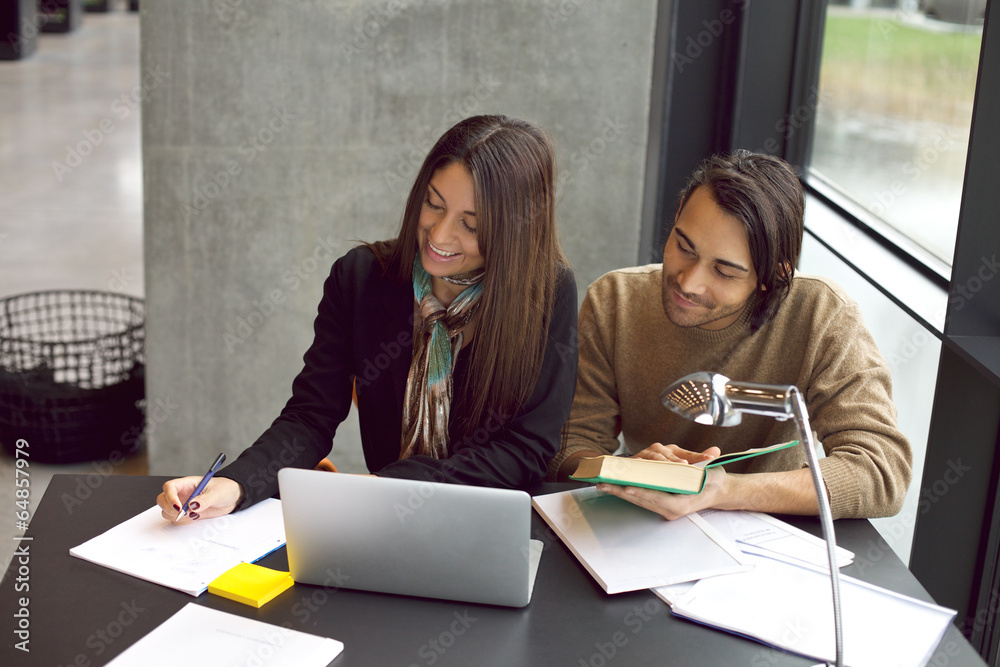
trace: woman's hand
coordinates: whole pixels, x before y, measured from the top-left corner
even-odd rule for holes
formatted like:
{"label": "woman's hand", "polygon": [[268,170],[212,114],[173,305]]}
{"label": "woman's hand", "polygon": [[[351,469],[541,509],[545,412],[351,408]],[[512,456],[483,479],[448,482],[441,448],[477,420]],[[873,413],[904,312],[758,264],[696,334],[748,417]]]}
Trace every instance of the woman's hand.
{"label": "woman's hand", "polygon": [[[231,513],[240,499],[242,490],[238,483],[228,478],[213,477],[199,496],[190,499],[188,515],[176,522],[183,525],[200,518],[213,518]],[[164,519],[174,521],[179,514],[185,500],[189,498],[201,480],[202,476],[189,476],[166,481],[163,486],[163,492],[157,496],[156,503],[160,508]]]}

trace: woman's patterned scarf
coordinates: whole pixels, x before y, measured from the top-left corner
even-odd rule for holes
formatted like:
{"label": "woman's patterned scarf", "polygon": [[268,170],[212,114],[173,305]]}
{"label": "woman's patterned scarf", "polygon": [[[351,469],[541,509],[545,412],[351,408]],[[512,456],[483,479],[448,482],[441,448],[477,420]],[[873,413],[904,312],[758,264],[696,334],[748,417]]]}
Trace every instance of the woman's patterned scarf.
{"label": "woman's patterned scarf", "polygon": [[426,455],[440,459],[448,457],[448,428],[453,389],[452,373],[463,341],[463,330],[476,312],[482,292],[482,270],[452,277],[447,281],[457,284],[469,284],[446,310],[432,292],[432,278],[424,269],[418,253],[413,266],[413,287],[421,318],[419,329],[414,341],[413,352],[404,401],[402,437],[400,459],[415,455]]}

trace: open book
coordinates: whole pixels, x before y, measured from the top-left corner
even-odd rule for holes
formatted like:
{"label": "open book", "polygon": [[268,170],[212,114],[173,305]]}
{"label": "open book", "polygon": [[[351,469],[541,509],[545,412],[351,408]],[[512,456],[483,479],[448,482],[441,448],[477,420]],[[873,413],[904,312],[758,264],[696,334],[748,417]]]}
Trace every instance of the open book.
{"label": "open book", "polygon": [[682,494],[697,494],[703,490],[706,478],[706,469],[769,453],[798,445],[799,441],[795,441],[726,454],[708,461],[691,464],[611,456],[588,457],[581,460],[571,479],[594,483],[604,482],[613,484],[642,487]]}

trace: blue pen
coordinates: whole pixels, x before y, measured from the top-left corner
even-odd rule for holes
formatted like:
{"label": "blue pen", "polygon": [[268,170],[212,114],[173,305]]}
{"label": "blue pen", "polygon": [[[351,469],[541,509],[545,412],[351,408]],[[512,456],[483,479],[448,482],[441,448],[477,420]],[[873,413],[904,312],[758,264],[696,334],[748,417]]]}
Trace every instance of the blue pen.
{"label": "blue pen", "polygon": [[204,476],[188,499],[184,503],[179,513],[174,520],[175,522],[183,516],[187,516],[189,509],[189,502],[202,493],[205,487],[225,460],[225,453],[220,453],[211,467]]}

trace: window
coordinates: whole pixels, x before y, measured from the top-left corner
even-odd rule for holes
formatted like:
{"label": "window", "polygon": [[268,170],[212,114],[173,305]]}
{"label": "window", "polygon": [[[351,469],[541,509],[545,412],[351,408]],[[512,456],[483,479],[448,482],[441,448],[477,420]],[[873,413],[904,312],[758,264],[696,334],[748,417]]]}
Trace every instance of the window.
{"label": "window", "polygon": [[826,14],[812,155],[808,171],[809,182],[850,199],[863,222],[895,240],[944,276],[949,276],[955,245],[981,42],[985,0],[902,0],[898,3],[853,0],[847,5],[830,4]]}

